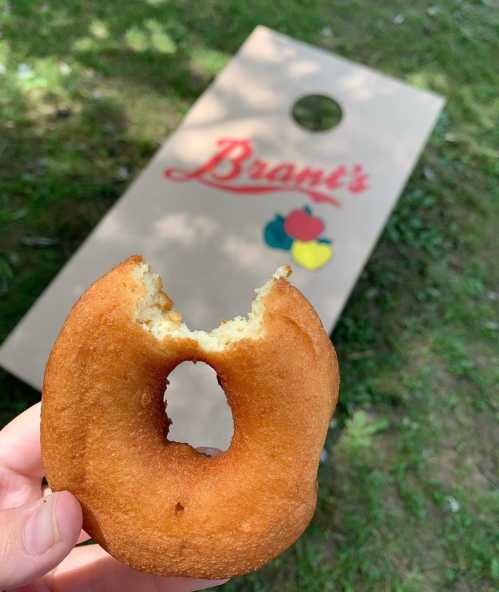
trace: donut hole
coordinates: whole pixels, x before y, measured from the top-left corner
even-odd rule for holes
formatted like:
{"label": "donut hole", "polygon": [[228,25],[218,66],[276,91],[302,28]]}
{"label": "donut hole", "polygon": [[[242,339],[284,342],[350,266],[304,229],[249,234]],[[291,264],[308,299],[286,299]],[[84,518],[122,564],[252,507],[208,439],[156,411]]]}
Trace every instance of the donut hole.
{"label": "donut hole", "polygon": [[[186,443],[195,448],[216,448],[224,451],[229,448],[234,431],[232,414],[225,395],[218,381],[216,372],[206,363],[182,362],[169,374],[164,394],[165,410],[170,423],[167,439],[174,442]],[[213,455],[207,452],[207,456]]]}

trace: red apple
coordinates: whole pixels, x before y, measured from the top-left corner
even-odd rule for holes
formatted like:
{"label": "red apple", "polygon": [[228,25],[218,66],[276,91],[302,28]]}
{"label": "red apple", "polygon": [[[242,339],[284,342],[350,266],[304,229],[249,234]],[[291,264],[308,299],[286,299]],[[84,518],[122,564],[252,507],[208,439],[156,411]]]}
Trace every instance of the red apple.
{"label": "red apple", "polygon": [[284,227],[287,234],[294,239],[302,241],[310,241],[316,239],[323,231],[325,227],[324,222],[319,218],[312,215],[310,208],[306,207],[302,209],[296,209],[290,212],[285,220]]}

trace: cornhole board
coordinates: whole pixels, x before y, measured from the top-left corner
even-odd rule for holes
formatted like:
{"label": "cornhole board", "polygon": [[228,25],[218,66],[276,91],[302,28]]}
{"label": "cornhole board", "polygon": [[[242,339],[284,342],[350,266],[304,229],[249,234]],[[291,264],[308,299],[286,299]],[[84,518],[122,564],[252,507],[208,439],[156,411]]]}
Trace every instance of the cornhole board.
{"label": "cornhole board", "polygon": [[[258,26],[135,181],[111,209],[6,340],[0,351],[0,363],[8,370],[39,389],[49,351],[72,304],[95,279],[131,254],[142,254],[163,279],[167,290],[191,328],[210,329],[224,319],[248,312],[254,289],[263,284],[280,265],[291,264],[294,270],[291,280],[315,306],[327,330],[333,327],[408,178],[443,105],[443,98],[421,91],[365,67]],[[170,413],[178,420],[196,408],[198,419],[170,433],[175,440],[227,448],[231,434],[231,417],[210,368],[186,363],[177,369],[168,393]],[[340,104],[343,115],[340,124],[330,131],[312,132],[297,125],[290,115],[295,101],[309,93],[329,96]]]}

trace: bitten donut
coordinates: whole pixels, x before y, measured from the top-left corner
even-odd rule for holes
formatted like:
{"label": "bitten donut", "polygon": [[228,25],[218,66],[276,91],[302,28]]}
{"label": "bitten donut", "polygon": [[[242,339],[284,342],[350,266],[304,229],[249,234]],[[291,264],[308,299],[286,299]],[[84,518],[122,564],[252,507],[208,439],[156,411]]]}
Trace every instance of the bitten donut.
{"label": "bitten donut", "polygon": [[[335,352],[316,312],[302,294],[286,280],[290,268],[281,268],[257,293],[248,316],[225,322],[211,332],[189,331],[163,289],[159,278],[140,257],[131,257],[95,282],[73,307],[54,345],[46,369],[43,391],[41,436],[43,460],[49,485],[54,490],[69,490],[81,501],[86,532],[115,558],[137,569],[160,575],[223,578],[254,570],[286,549],[300,536],[313,516],[316,502],[318,462],[338,394],[339,376]],[[233,414],[234,432],[229,450],[212,459],[187,444],[167,441],[168,425],[163,399],[166,377],[183,361],[203,361],[215,370]]]}

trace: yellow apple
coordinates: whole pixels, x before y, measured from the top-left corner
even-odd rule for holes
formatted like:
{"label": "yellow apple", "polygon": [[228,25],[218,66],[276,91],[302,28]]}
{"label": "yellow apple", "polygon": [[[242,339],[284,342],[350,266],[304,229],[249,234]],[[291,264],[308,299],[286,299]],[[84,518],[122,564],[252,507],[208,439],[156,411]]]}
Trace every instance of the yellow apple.
{"label": "yellow apple", "polygon": [[309,270],[314,270],[319,268],[326,264],[331,259],[333,252],[331,244],[317,241],[301,241],[295,240],[291,248],[291,253],[295,262],[301,266]]}

